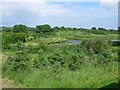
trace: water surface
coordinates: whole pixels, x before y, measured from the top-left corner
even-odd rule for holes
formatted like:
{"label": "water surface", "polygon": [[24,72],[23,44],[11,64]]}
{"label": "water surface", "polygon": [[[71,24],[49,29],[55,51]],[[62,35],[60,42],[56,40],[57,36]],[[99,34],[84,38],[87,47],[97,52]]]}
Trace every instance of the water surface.
{"label": "water surface", "polygon": [[60,44],[80,44],[81,41],[79,40],[69,40],[67,41],[66,41]]}

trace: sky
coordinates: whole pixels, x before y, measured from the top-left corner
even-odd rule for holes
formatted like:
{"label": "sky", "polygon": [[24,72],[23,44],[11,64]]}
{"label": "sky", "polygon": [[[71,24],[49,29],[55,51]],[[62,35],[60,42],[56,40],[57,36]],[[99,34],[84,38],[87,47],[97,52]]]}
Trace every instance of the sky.
{"label": "sky", "polygon": [[24,24],[28,26],[34,27],[37,25],[48,24],[52,26],[52,27],[56,26],[60,26],[81,28],[102,27],[108,29],[117,29],[118,25],[118,4],[117,0],[96,0],[96,3],[95,0],[91,1],[84,0],[84,3],[83,0],[76,0],[73,2],[70,0],[69,2],[67,1],[62,1],[64,2],[59,1],[55,2],[48,0],[50,1],[40,0],[26,0],[26,2],[24,2],[24,0],[19,1],[15,0],[6,0],[6,3],[4,0],[0,0],[1,1],[0,6],[0,13],[2,17],[0,17],[0,21],[2,21],[2,26],[12,26],[16,24]]}

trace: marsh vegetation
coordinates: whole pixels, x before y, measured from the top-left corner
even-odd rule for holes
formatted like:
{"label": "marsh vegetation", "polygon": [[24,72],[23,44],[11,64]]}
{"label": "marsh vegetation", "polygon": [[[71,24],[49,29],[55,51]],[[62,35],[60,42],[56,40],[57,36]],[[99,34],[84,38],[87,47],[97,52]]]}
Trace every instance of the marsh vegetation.
{"label": "marsh vegetation", "polygon": [[118,49],[119,43],[114,45],[114,41],[113,43],[112,40],[118,40],[118,31],[116,30],[107,30],[103,28],[96,29],[92,28],[91,29],[77,28],[56,27],[52,28],[52,27],[46,24],[44,25],[39,25],[34,28],[27,27],[26,25],[16,25],[12,27],[2,27],[2,50],[3,60],[2,65],[3,77],[6,77],[13,80],[19,87],[36,88],[99,88],[107,85],[113,83],[118,83],[118,66],[119,62],[118,55]]}

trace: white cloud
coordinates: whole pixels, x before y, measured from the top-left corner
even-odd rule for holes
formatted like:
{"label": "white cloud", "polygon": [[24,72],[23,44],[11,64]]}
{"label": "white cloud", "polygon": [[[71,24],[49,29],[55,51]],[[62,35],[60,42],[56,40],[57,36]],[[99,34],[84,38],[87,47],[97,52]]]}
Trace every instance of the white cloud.
{"label": "white cloud", "polygon": [[[107,22],[110,25],[114,25],[109,23],[111,20],[112,22],[111,17],[113,17],[114,24],[115,26],[116,16],[113,14],[116,14],[115,8],[116,8],[115,4],[117,3],[112,1],[108,2],[108,0],[100,0],[100,8],[99,5],[95,7],[87,8],[82,8],[81,6],[75,10],[75,5],[73,5],[73,9],[71,4],[71,7],[67,7],[61,4],[53,3],[49,3],[44,1],[46,0],[25,0],[27,1],[19,0],[5,0],[9,2],[5,3],[2,3],[3,9],[3,14],[4,18],[3,23],[6,25],[11,25],[17,23],[24,23],[32,25],[35,25],[39,23],[47,23],[55,25],[57,24],[62,25],[81,26],[83,25],[84,26],[91,24],[92,25],[101,25],[101,23],[106,22],[106,24],[102,24],[103,26],[107,25]],[[113,11],[115,11],[115,13],[111,13],[111,9]],[[115,20],[114,18],[115,16]],[[110,20],[107,20],[108,19]]]}
{"label": "white cloud", "polygon": [[35,4],[31,3],[32,4],[29,3],[30,6],[26,7],[29,8],[32,12],[44,17],[45,16],[61,16],[68,13],[69,14],[73,12],[69,9],[65,8],[63,8],[63,7],[59,5],[51,4],[44,2],[40,3],[33,3]]}
{"label": "white cloud", "polygon": [[38,0],[34,0],[37,2],[28,2],[30,3],[26,2],[27,3],[23,2],[13,2],[5,3],[1,4],[3,5],[3,16],[10,16],[14,14],[13,12],[15,11],[17,12],[18,10],[18,13],[21,8],[21,10],[23,9],[25,11],[30,11],[30,12],[43,17],[51,16],[58,17],[62,17],[66,15],[70,16],[71,17],[75,17],[79,16],[77,17],[89,16],[89,14],[82,14],[78,12],[74,11],[69,8],[66,8],[61,5],[50,3],[46,2],[42,1],[44,2],[39,2]]}
{"label": "white cloud", "polygon": [[0,27],[2,24],[2,5],[0,3]]}
{"label": "white cloud", "polygon": [[120,0],[100,0],[100,2],[118,2]]}
{"label": "white cloud", "polygon": [[0,0],[0,2],[45,2],[47,0]]}
{"label": "white cloud", "polygon": [[120,0],[100,0],[100,6],[108,11],[114,10],[118,8],[118,1]]}
{"label": "white cloud", "polygon": [[49,2],[118,2],[120,0],[0,0],[0,2],[46,2],[44,1]]}
{"label": "white cloud", "polygon": [[[80,16],[84,16],[84,15],[81,14],[73,11],[67,8],[65,8],[59,5],[51,4],[50,4],[45,1],[56,1],[54,0],[0,0],[2,2],[4,2],[4,3],[2,3],[4,12],[3,15],[9,16],[13,14],[12,13],[15,9],[19,8],[18,9],[21,7],[24,7],[26,11],[27,10],[30,10],[32,12],[42,16],[61,16],[65,14],[67,14],[71,16],[75,16],[76,15]],[[105,10],[110,11],[112,10],[113,12],[116,8],[117,10],[118,4],[118,0],[99,0],[100,4],[100,7],[104,8]],[[88,16],[90,15],[86,14],[85,16]],[[5,3],[6,1],[8,3]],[[59,1],[61,0],[57,0]],[[89,0],[91,1],[93,0]],[[82,0],[81,1],[82,3]]]}

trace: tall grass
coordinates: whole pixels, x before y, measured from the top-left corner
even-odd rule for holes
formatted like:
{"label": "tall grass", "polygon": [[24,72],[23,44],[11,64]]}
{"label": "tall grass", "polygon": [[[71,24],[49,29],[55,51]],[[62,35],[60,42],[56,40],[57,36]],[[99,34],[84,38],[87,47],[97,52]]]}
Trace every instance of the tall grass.
{"label": "tall grass", "polygon": [[22,71],[18,73],[13,72],[9,73],[8,77],[10,77],[10,79],[14,79],[15,83],[20,87],[35,88],[98,88],[102,87],[111,83],[118,82],[117,77],[118,79],[118,67],[117,69],[118,63],[116,62],[112,63],[110,62],[108,66],[109,67],[103,67],[103,66],[95,68],[91,65],[87,65],[85,66],[81,69],[77,71],[73,71],[66,69],[62,69],[64,70],[60,73],[54,73],[54,68],[46,68],[32,72],[33,73],[23,73]]}

